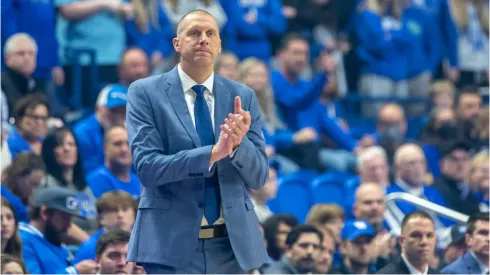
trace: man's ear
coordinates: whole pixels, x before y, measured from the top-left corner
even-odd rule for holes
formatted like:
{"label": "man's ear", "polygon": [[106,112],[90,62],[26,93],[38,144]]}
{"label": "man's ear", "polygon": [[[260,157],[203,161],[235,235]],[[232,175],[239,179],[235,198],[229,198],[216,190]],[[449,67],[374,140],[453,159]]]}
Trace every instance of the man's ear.
{"label": "man's ear", "polygon": [[39,211],[40,217],[43,221],[47,221],[49,215],[48,212],[48,208],[45,206],[41,206]]}
{"label": "man's ear", "polygon": [[180,42],[178,38],[173,38],[173,40],[172,40],[174,48],[177,53],[180,53]]}

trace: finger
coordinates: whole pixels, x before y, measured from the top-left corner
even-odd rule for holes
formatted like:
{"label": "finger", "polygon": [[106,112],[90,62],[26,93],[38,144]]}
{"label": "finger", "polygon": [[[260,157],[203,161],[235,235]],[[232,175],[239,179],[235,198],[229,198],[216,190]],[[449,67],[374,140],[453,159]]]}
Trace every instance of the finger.
{"label": "finger", "polygon": [[240,114],[243,116],[243,121],[245,124],[250,125],[251,121],[251,116],[249,111],[241,110]]}
{"label": "finger", "polygon": [[234,122],[238,129],[242,130],[243,132],[246,128],[246,126],[242,118],[244,117],[241,115],[240,114],[238,118],[237,115],[233,115],[231,114],[230,113],[229,118],[232,122]]}
{"label": "finger", "polygon": [[221,125],[220,128],[222,131],[223,133],[224,131],[224,135],[226,135],[230,136],[234,134],[229,127],[225,124],[226,125]]}
{"label": "finger", "polygon": [[238,135],[240,134],[240,129],[238,129],[237,125],[231,120],[227,118],[226,120],[225,118],[225,122],[226,128],[227,126],[229,130]]}
{"label": "finger", "polygon": [[235,114],[240,114],[242,109],[241,108],[241,100],[239,96],[236,96],[234,102],[235,110]]}

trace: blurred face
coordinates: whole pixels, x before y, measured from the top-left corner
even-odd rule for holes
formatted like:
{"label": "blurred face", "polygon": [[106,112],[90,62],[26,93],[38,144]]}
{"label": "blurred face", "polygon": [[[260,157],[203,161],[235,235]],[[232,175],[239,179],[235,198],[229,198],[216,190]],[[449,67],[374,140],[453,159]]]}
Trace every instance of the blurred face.
{"label": "blurred face", "polygon": [[454,112],[453,113],[452,109],[444,109],[437,112],[435,124],[436,128],[440,127],[440,125],[446,122],[452,122],[456,120]]}
{"label": "blurred face", "polygon": [[269,75],[267,69],[263,63],[257,63],[251,67],[245,80],[245,84],[255,91],[256,92],[263,92],[266,88],[268,84],[268,77]]}
{"label": "blurred face", "polygon": [[99,221],[102,227],[107,229],[118,228],[128,232],[131,232],[135,219],[135,213],[133,207],[119,207],[118,209],[111,211],[105,211],[99,215]]}
{"label": "blurred face", "polygon": [[24,274],[24,272],[21,266],[16,262],[11,262],[2,266],[2,274]]}
{"label": "blurred face", "polygon": [[285,50],[282,55],[283,63],[287,71],[298,75],[302,74],[304,70],[308,64],[309,54],[309,46],[307,42],[303,40],[294,40],[290,41],[288,46]]}
{"label": "blurred face", "polygon": [[321,250],[318,254],[318,258],[315,265],[315,271],[320,274],[327,274],[332,264],[333,259],[333,255],[335,251],[335,241],[330,235],[326,234],[324,234],[324,240],[322,245],[323,245]]}
{"label": "blurred face", "polygon": [[349,260],[350,262],[360,266],[366,266],[370,264],[373,258],[372,249],[373,251],[372,243],[373,237],[364,235],[358,237],[352,241],[343,241],[341,247],[342,252],[345,258]]}
{"label": "blurred face", "polygon": [[454,104],[454,97],[453,93],[448,91],[449,92],[443,92],[437,93],[434,97],[434,102],[433,102],[436,108],[452,108]]}
{"label": "blurred face", "polygon": [[21,130],[23,135],[29,138],[36,138],[43,137],[47,134],[48,126],[47,128],[48,114],[48,108],[44,105],[38,105],[31,110],[27,110],[25,115],[21,119],[19,126],[19,130]]}
{"label": "blurred face", "polygon": [[5,206],[2,206],[0,215],[1,219],[1,233],[2,241],[5,242],[11,239],[15,233],[16,225],[14,214],[10,208]]}
{"label": "blurred face", "polygon": [[472,234],[466,234],[466,242],[470,250],[474,253],[479,257],[486,258],[488,259],[489,255],[490,240],[489,236],[490,224],[488,221],[477,220],[475,224],[475,229]]}
{"label": "blurred face", "polygon": [[105,155],[106,159],[112,167],[114,165],[120,167],[130,167],[132,163],[132,157],[131,152],[129,148],[127,130],[122,128],[113,128],[108,134],[107,141],[105,145]]}
{"label": "blurred face", "polygon": [[101,256],[96,256],[96,262],[99,268],[99,274],[131,274],[133,270],[133,265],[126,265],[126,261],[128,248],[128,243],[121,243],[119,244],[109,244],[104,251]]}
{"label": "blurred face", "polygon": [[385,204],[384,199],[384,195],[383,191],[379,188],[369,187],[358,191],[358,193],[354,207],[354,213],[356,218],[368,221],[372,225],[376,228],[376,225],[382,224],[384,218]]}
{"label": "blurred face", "polygon": [[467,248],[466,244],[464,240],[461,241],[457,243],[453,244],[452,244],[447,247],[444,252],[444,262],[448,264],[453,262],[462,256],[467,252]]}
{"label": "blurred face", "polygon": [[400,237],[400,243],[404,254],[410,262],[415,262],[423,264],[428,263],[434,252],[436,242],[434,225],[432,221],[426,218],[418,217],[414,217],[408,221],[402,230],[402,234]]}
{"label": "blurred face", "polygon": [[252,190],[251,192],[254,197],[255,198],[262,202],[266,202],[267,200],[275,198],[277,193],[277,181],[276,170],[271,168],[269,168],[269,176],[268,180],[262,188],[258,190]]}
{"label": "blurred face", "polygon": [[119,76],[121,81],[128,85],[137,80],[147,77],[149,74],[149,64],[147,55],[143,51],[139,50],[130,50],[124,56],[120,66],[119,72]]}
{"label": "blurred face", "polygon": [[454,180],[459,181],[464,181],[469,174],[471,165],[470,160],[469,154],[465,151],[460,149],[456,149],[450,154],[443,158],[441,162],[441,170],[442,174]]}
{"label": "blurred face", "polygon": [[489,170],[488,162],[473,167],[472,172],[470,178],[470,183],[474,185],[476,189],[480,192],[486,193],[489,192]]}
{"label": "blurred face", "polygon": [[72,220],[72,215],[57,210],[53,210],[51,213],[47,213],[47,218],[45,230],[45,236],[47,240],[56,245],[60,245],[62,237],[66,234],[71,224]]}
{"label": "blurred face", "polygon": [[15,193],[17,195],[21,198],[23,202],[27,203],[32,194],[33,190],[38,187],[39,184],[42,179],[45,175],[44,171],[42,170],[35,170],[24,176],[22,176],[18,177]]}
{"label": "blurred face", "polygon": [[217,72],[217,74],[223,77],[236,81],[238,78],[238,70],[239,62],[237,58],[233,55],[226,55],[222,57],[221,58],[221,63],[219,68]]}
{"label": "blurred face", "polygon": [[120,126],[125,124],[126,114],[126,106],[115,107],[110,109],[106,107],[102,106],[97,106],[96,111],[97,114],[101,124],[105,129],[108,129],[115,126]]}
{"label": "blurred face", "polygon": [[299,271],[303,273],[310,272],[314,270],[315,264],[318,258],[321,251],[322,244],[317,234],[313,233],[302,233],[296,243],[294,244],[287,250],[286,254],[291,264]]}
{"label": "blurred face", "polygon": [[189,15],[181,22],[177,38],[174,38],[173,43],[175,49],[181,56],[181,62],[191,64],[195,66],[212,66],[217,56],[221,51],[221,40],[219,34],[219,29],[216,22],[212,16],[200,13],[196,13]]}
{"label": "blurred face", "polygon": [[337,218],[324,224],[325,228],[329,229],[334,235],[336,238],[336,242],[340,242],[340,239],[341,231],[344,226],[344,222],[341,218]]}
{"label": "blurred face", "polygon": [[399,164],[397,166],[397,174],[403,181],[411,186],[416,187],[420,186],[423,184],[426,173],[426,164],[425,157],[422,151],[413,149],[415,150],[407,150]]}
{"label": "blurred face", "polygon": [[383,185],[388,183],[388,165],[385,158],[381,155],[377,155],[372,158],[364,162],[361,173],[362,182],[372,182],[377,183]]}
{"label": "blurred face", "polygon": [[476,122],[475,121],[477,120],[481,105],[481,97],[478,95],[469,94],[465,94],[461,96],[459,104],[457,108],[458,117],[463,120]]}
{"label": "blurred face", "polygon": [[78,150],[76,146],[75,139],[71,133],[68,132],[64,135],[62,143],[55,147],[54,151],[56,160],[60,166],[65,167],[74,167],[77,162],[77,156]]}
{"label": "blurred face", "polygon": [[288,235],[292,228],[288,225],[282,222],[280,223],[279,223],[277,232],[276,237],[277,244],[276,242],[277,247],[283,251],[287,250],[286,249],[286,245],[285,243]]}
{"label": "blurred face", "polygon": [[377,127],[377,131],[382,135],[392,135],[395,137],[404,137],[406,133],[406,123],[405,116],[403,110],[398,107],[389,105],[382,108],[379,115],[379,122]]}
{"label": "blurred face", "polygon": [[36,62],[37,54],[35,46],[27,40],[23,39],[19,39],[15,44],[14,51],[10,53],[5,56],[5,62],[7,67],[21,74],[26,77],[30,77],[36,68]]}

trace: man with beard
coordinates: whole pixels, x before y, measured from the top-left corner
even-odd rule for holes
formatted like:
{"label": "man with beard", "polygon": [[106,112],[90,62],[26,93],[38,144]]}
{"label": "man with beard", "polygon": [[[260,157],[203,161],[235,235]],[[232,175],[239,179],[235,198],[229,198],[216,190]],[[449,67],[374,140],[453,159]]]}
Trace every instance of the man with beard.
{"label": "man with beard", "polygon": [[342,231],[342,242],[340,246],[340,250],[343,257],[343,261],[341,267],[337,270],[330,273],[335,274],[366,274],[373,273],[370,266],[374,258],[373,241],[376,235],[374,228],[367,222],[362,220],[348,221]]}
{"label": "man with beard", "polygon": [[456,103],[455,110],[457,121],[458,119],[459,131],[456,133],[459,135],[458,138],[474,142],[476,141],[472,134],[477,123],[480,109],[482,104],[482,99],[478,92],[476,88],[470,86],[462,89],[458,95],[456,99]]}
{"label": "man with beard", "polygon": [[76,194],[68,189],[56,187],[48,187],[39,190],[35,193],[29,214],[31,222],[28,224],[21,223],[19,227],[20,236],[22,240],[23,259],[30,274],[94,274],[96,266],[95,262],[91,260],[85,260],[73,266],[71,262],[71,256],[65,246],[62,245],[62,240],[66,235],[68,228],[70,227],[73,216],[77,216],[82,217],[79,207],[79,203],[76,199]]}
{"label": "man with beard", "polygon": [[280,261],[274,263],[264,270],[264,274],[306,274],[314,271],[315,265],[321,251],[323,239],[322,233],[312,225],[298,225],[291,230],[286,240],[286,252]]}
{"label": "man with beard", "polygon": [[415,211],[405,216],[401,225],[401,234],[399,238],[399,243],[401,247],[401,256],[376,273],[379,274],[436,274],[437,272],[429,267],[429,261],[433,256],[436,243],[435,226],[433,220],[427,213],[420,211]]}
{"label": "man with beard", "polygon": [[489,212],[479,212],[470,216],[470,217],[467,223],[466,242],[469,248],[468,252],[451,264],[442,270],[443,274],[489,274],[489,249],[490,245],[489,232],[490,228],[489,217]]}

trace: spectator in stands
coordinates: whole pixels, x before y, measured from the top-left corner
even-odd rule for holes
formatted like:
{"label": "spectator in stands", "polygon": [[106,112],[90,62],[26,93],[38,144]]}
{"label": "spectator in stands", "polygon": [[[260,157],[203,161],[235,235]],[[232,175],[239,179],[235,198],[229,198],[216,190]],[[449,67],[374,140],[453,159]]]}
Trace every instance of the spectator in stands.
{"label": "spectator in stands", "polygon": [[373,227],[368,222],[361,220],[348,221],[342,230],[342,241],[340,247],[343,260],[339,269],[331,272],[331,274],[366,274],[373,273],[374,270],[370,269],[370,265],[375,258],[374,251],[374,243],[373,241],[376,234]]}
{"label": "spectator in stands", "polygon": [[6,198],[2,196],[0,217],[1,219],[1,254],[8,254],[17,257],[22,258],[22,245],[19,233],[18,226],[19,222],[12,205]]}
{"label": "spectator in stands", "polygon": [[41,182],[41,187],[52,186],[64,187],[76,192],[77,199],[80,203],[80,208],[84,215],[85,219],[75,217],[74,222],[89,234],[93,232],[97,229],[96,212],[95,206],[96,200],[91,190],[87,185],[80,155],[80,149],[70,128],[60,128],[49,133],[43,143],[42,153],[42,157],[45,164],[47,174]]}
{"label": "spectator in stands", "polygon": [[37,45],[31,36],[25,33],[18,33],[11,36],[5,43],[4,52],[5,64],[6,68],[1,74],[1,88],[7,97],[8,109],[12,112],[19,99],[28,94],[38,92],[42,92],[45,90],[38,86],[33,78],[33,73],[36,68]]}
{"label": "spectator in stands", "polygon": [[258,1],[231,1],[221,0],[220,2],[228,17],[228,22],[227,27],[223,30],[226,43],[225,47],[236,54],[240,60],[250,57],[255,57],[260,59],[267,63],[272,55],[272,50],[271,39],[282,35],[286,30],[286,21],[282,13],[282,6],[280,0]]}
{"label": "spectator in stands", "polygon": [[401,253],[400,257],[377,272],[377,274],[436,274],[438,272],[429,267],[429,259],[433,256],[436,243],[435,227],[431,217],[423,211],[415,211],[405,216],[401,225],[401,234],[399,237],[399,241],[401,248]]}
{"label": "spectator in stands", "polygon": [[455,108],[457,121],[460,126],[459,132],[463,135],[458,138],[464,139],[471,142],[476,141],[472,135],[478,120],[479,113],[481,109],[482,99],[475,87],[471,87],[469,86],[462,89],[458,95],[456,99],[456,104]]}
{"label": "spectator in stands", "polygon": [[458,46],[459,44],[459,65],[460,71],[459,86],[470,85],[488,85],[489,51],[489,16],[488,18],[489,10],[488,2],[480,0],[474,1],[463,1],[452,0],[448,1],[452,17],[455,23],[459,37]]}
{"label": "spectator in stands", "polygon": [[148,1],[136,0],[138,1],[124,1],[131,3],[133,7],[135,16],[126,21],[125,26],[127,38],[127,45],[141,48],[150,59],[152,68],[158,67],[164,60],[164,58],[169,58],[173,52],[172,39],[174,36],[174,31],[161,2],[156,0]]}
{"label": "spectator in stands", "polygon": [[21,98],[15,105],[14,114],[16,130],[10,134],[7,141],[13,159],[21,152],[33,152],[37,154],[40,154],[42,147],[42,140],[47,133],[48,129],[48,125],[47,122],[49,117],[50,107],[46,97],[40,94],[32,94]]}
{"label": "spectator in stands", "polygon": [[263,223],[266,219],[273,215],[273,214],[268,205],[267,206],[267,201],[275,198],[277,193],[277,175],[276,168],[269,166],[269,176],[267,181],[262,188],[258,190],[253,190],[252,188],[248,188],[251,195],[251,199],[255,207],[254,209],[260,224]]}
{"label": "spectator in stands", "polygon": [[97,243],[96,252],[97,274],[133,274],[133,269],[134,265],[130,264],[126,264],[126,260],[127,256],[129,239],[131,234],[126,231],[115,229],[103,234]]}
{"label": "spectator in stands", "polygon": [[469,153],[470,147],[465,141],[455,141],[454,143],[448,146],[441,151],[441,159],[440,163],[441,171],[441,176],[436,181],[434,186],[442,195],[448,207],[456,211],[469,215],[478,211],[479,209],[477,199],[472,194],[471,189],[467,182],[471,167],[471,162]]}
{"label": "spectator in stands", "polygon": [[263,271],[266,274],[304,274],[313,272],[315,268],[316,262],[321,252],[323,240],[323,236],[321,232],[312,225],[298,225],[291,230],[288,235],[286,241],[286,253],[281,259],[281,260],[274,263]]}
{"label": "spectator in stands", "polygon": [[341,240],[341,231],[344,226],[345,219],[344,210],[339,206],[335,204],[315,204],[310,210],[306,219],[306,224],[313,225],[320,229],[329,230],[331,234],[335,237],[335,243],[339,244]]}
{"label": "spectator in stands", "polygon": [[406,135],[408,127],[404,111],[400,105],[393,103],[389,103],[381,107],[378,114],[376,128],[376,134],[377,144],[381,146],[385,150],[388,159],[388,163],[393,163],[393,157],[396,149],[401,145],[406,142]]}
{"label": "spectator in stands", "polygon": [[124,125],[126,113],[127,93],[127,87],[117,84],[112,84],[103,88],[100,92],[97,101],[94,114],[76,124],[74,128],[74,132],[80,147],[80,151],[83,157],[83,166],[86,173],[89,173],[100,167],[104,167],[104,132],[110,128],[117,125]]}
{"label": "spectator in stands", "polygon": [[211,14],[215,18],[219,28],[221,30],[227,22],[228,17],[218,0],[196,0],[192,1],[174,0],[164,0],[162,2],[164,6],[167,15],[175,31],[179,22],[184,15],[192,11],[197,9],[204,10]]}
{"label": "spectator in stands", "polygon": [[105,166],[99,168],[95,170],[87,176],[87,182],[95,197],[98,198],[106,192],[114,190],[122,190],[127,192],[136,198],[140,196],[140,181],[137,175],[131,172],[132,164],[132,157],[128,142],[128,136],[127,129],[123,126],[114,126],[105,132],[104,144],[105,162]]}
{"label": "spectator in stands", "polygon": [[126,49],[122,55],[118,70],[119,79],[119,83],[128,88],[130,84],[135,81],[149,76],[149,64],[148,57],[144,51],[139,48],[131,47]]}
{"label": "spectator in stands", "polygon": [[[422,150],[418,145],[411,143],[402,145],[398,148],[395,155],[396,178],[393,185],[387,189],[387,193],[404,192],[409,194],[429,201],[442,206],[446,206],[444,199],[440,192],[432,187],[424,185],[426,175],[426,160]],[[444,219],[439,219],[436,213],[432,212],[428,212],[434,222],[436,229],[451,225],[454,223]],[[405,202],[397,202],[396,204],[401,211],[405,214],[415,211],[417,209],[413,204]]]}
{"label": "spectator in stands", "polygon": [[480,211],[488,211],[490,207],[489,198],[490,187],[489,180],[489,157],[488,152],[481,152],[473,157],[472,162],[471,169],[468,180],[472,190],[473,195],[476,197],[479,204]]}
{"label": "spectator in stands", "polygon": [[129,193],[122,191],[110,191],[101,196],[97,202],[98,221],[100,229],[81,245],[75,256],[74,264],[87,259],[96,260],[96,246],[99,239],[104,233],[114,229],[121,229],[130,233],[132,230],[136,215],[135,206],[135,202]]}
{"label": "spectator in stands", "polygon": [[21,224],[19,228],[22,240],[23,258],[29,272],[33,274],[95,274],[96,264],[91,260],[87,260],[72,266],[66,246],[62,246],[62,239],[69,229],[73,215],[83,217],[79,208],[75,193],[65,188],[53,187],[39,189],[35,194],[31,206],[29,214],[31,220],[29,224]]}
{"label": "spectator in stands", "polygon": [[322,233],[323,237],[322,249],[316,261],[314,270],[316,274],[330,274],[329,272],[332,266],[334,254],[336,251],[336,236],[332,232],[332,231],[327,228],[316,228]]}
{"label": "spectator in stands", "polygon": [[25,152],[20,154],[14,159],[13,163],[4,170],[2,174],[2,178],[1,193],[5,198],[9,200],[13,207],[15,214],[19,221],[24,222],[28,222],[27,209],[34,189],[38,187],[45,174],[45,167],[42,158],[33,153],[29,153]]}
{"label": "spectator in stands", "polygon": [[465,236],[467,229],[466,224],[459,224],[451,227],[449,243],[444,250],[444,264],[450,264],[452,263],[462,256],[467,252],[467,246],[465,240]]}
{"label": "spectator in stands", "polygon": [[265,220],[262,225],[264,232],[264,237],[267,244],[267,251],[269,256],[271,260],[276,261],[280,260],[286,249],[286,239],[288,235],[292,228],[299,224],[295,217],[289,214],[277,214],[279,215],[274,215]]}
{"label": "spectator in stands", "polygon": [[[94,104],[93,100],[97,87],[90,87],[90,68],[87,56],[83,55],[79,61],[75,61],[75,51],[79,49],[88,49],[94,51],[96,58],[93,62],[98,66],[97,71],[97,81],[102,84],[113,83],[117,83],[117,65],[122,54],[126,46],[126,37],[123,22],[121,18],[131,18],[133,15],[133,7],[128,3],[122,3],[118,1],[105,0],[93,2],[89,2],[77,0],[56,0],[54,3],[59,13],[62,17],[67,22],[65,47],[63,51],[62,59],[64,63],[65,79],[65,87],[67,91],[71,91],[75,85],[81,85],[81,89],[83,97],[83,106],[90,107]],[[75,62],[79,62],[82,66],[81,83],[75,83],[73,77],[73,71]]]}
{"label": "spectator in stands", "polygon": [[[447,80],[438,80],[440,81],[435,81],[432,85],[429,95],[430,99],[429,100],[429,111],[436,111],[439,109],[453,108],[455,99],[456,89],[453,83]],[[445,1],[440,1],[443,2]]]}
{"label": "spectator in stands", "polygon": [[431,146],[438,150],[440,148],[444,147],[444,145],[453,140],[455,135],[458,136],[458,127],[454,111],[449,108],[439,108],[434,110],[430,116],[428,121],[424,127],[421,132],[420,139],[421,143],[427,146]]}
{"label": "spectator in stands", "polygon": [[385,201],[384,199],[385,195],[385,191],[379,184],[375,183],[362,183],[357,189],[355,193],[355,202],[353,208],[354,215],[357,220],[364,220],[370,223],[373,227],[376,233],[383,232],[386,227],[384,223]]}
{"label": "spectator in stands", "polygon": [[466,240],[469,251],[442,270],[442,274],[485,274],[489,273],[489,249],[490,243],[489,232],[490,228],[489,217],[489,212],[478,212],[478,213],[471,215],[467,223]]}
{"label": "spectator in stands", "polygon": [[0,170],[4,169],[11,164],[12,160],[11,152],[10,152],[7,141],[8,133],[7,129],[10,126],[8,122],[8,107],[6,97],[4,93],[0,90],[1,94],[0,103],[0,112],[1,116],[0,123],[0,159],[2,160],[0,163]]}
{"label": "spectator in stands", "polygon": [[238,71],[240,63],[236,55],[232,52],[227,51],[223,51],[218,55],[216,59],[214,69],[215,67],[215,73],[223,77],[236,81],[238,81]]}
{"label": "spectator in stands", "polygon": [[472,132],[472,148],[477,151],[489,151],[489,145],[488,141],[489,139],[490,113],[490,109],[488,106],[485,108],[481,108],[478,118]]}
{"label": "spectator in stands", "polygon": [[1,259],[1,266],[2,274],[29,274],[23,261],[21,257],[13,256],[9,254],[3,254],[2,252]]}

